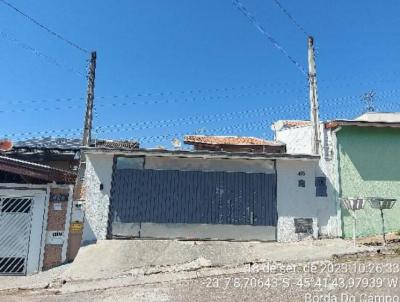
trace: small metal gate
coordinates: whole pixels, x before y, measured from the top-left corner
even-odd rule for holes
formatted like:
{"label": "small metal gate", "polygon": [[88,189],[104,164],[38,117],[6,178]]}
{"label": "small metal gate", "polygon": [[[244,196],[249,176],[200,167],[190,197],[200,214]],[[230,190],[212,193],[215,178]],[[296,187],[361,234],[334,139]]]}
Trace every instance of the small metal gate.
{"label": "small metal gate", "polygon": [[30,233],[31,231],[33,197],[0,197],[0,275],[24,275],[26,272]]}
{"label": "small metal gate", "polygon": [[[276,189],[276,175],[260,173],[186,171],[135,169],[119,169],[114,171],[113,184],[111,196],[110,219],[110,226],[114,223],[145,223],[174,224],[179,223],[194,224],[276,226],[277,220]],[[115,235],[110,228],[111,235]]]}

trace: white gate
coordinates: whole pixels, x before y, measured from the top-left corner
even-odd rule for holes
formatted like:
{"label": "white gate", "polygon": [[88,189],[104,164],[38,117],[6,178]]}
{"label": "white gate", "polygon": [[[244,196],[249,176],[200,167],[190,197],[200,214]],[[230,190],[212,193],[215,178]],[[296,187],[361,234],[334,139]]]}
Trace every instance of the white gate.
{"label": "white gate", "polygon": [[21,190],[5,189],[0,191],[0,275],[23,275],[34,272],[39,270],[43,231],[43,217],[45,205],[45,191],[31,190]]}
{"label": "white gate", "polygon": [[0,197],[0,270],[0,274],[25,274],[29,247],[29,240],[31,228],[33,197]]}

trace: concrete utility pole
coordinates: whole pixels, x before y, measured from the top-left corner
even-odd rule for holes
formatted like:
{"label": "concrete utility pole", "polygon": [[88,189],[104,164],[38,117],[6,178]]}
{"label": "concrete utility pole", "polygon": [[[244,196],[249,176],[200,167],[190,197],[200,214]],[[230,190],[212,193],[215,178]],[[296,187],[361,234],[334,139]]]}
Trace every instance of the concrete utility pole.
{"label": "concrete utility pole", "polygon": [[312,144],[313,154],[318,155],[320,154],[320,140],[319,117],[319,110],[317,90],[316,70],[315,63],[314,45],[314,41],[313,37],[309,36],[308,39],[308,63],[309,71],[308,75],[309,83],[309,88],[311,116],[311,122],[313,129],[313,135]]}
{"label": "concrete utility pole", "polygon": [[85,119],[84,123],[83,140],[82,142],[83,146],[89,146],[91,139],[91,135],[93,115],[94,94],[95,80],[96,58],[96,51],[91,52],[91,57],[89,70],[88,77],[87,100],[86,107]]}

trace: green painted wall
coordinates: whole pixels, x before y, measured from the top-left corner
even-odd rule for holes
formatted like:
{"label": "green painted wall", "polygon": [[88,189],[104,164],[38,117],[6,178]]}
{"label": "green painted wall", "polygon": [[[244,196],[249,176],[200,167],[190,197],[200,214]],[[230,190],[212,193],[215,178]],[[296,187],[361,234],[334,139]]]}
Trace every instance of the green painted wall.
{"label": "green painted wall", "polygon": [[[376,196],[399,199],[393,209],[384,211],[386,228],[387,231],[396,231],[400,230],[400,129],[365,127],[344,126],[341,130],[337,132],[337,137],[339,157],[339,171],[341,196],[360,197]],[[381,233],[381,226],[380,211],[371,208],[369,204],[366,204],[365,208],[357,212],[358,221],[357,230],[357,236],[367,236]],[[344,237],[352,237],[352,218],[346,209],[342,209],[342,224]]]}

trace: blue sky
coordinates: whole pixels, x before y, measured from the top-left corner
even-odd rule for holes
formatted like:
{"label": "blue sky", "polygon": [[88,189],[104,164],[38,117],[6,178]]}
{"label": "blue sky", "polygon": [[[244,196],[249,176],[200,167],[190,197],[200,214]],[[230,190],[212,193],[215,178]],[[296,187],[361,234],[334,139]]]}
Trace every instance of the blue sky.
{"label": "blue sky", "polygon": [[[185,133],[199,133],[229,135],[247,135],[271,138],[270,124],[277,119],[305,119],[309,116],[308,93],[305,76],[258,31],[232,4],[231,0],[181,0],[59,1],[7,0],[20,9],[60,34],[87,49],[97,51],[98,58],[96,75],[94,137],[110,139],[139,139],[142,145],[148,147],[161,145],[170,149],[172,137],[180,137]],[[359,96],[372,89],[376,92],[376,108],[383,111],[400,111],[399,99],[400,65],[400,2],[393,0],[381,2],[370,0],[337,1],[279,0],[282,4],[305,29],[315,37],[319,97],[322,119],[353,118],[362,112],[364,106]],[[85,76],[89,55],[81,52],[39,28],[0,2],[0,113],[1,121],[0,136],[10,136],[15,140],[32,137],[51,136],[81,137],[87,84]],[[268,32],[303,66],[307,67],[307,38],[278,7],[273,0],[240,0]]]}

